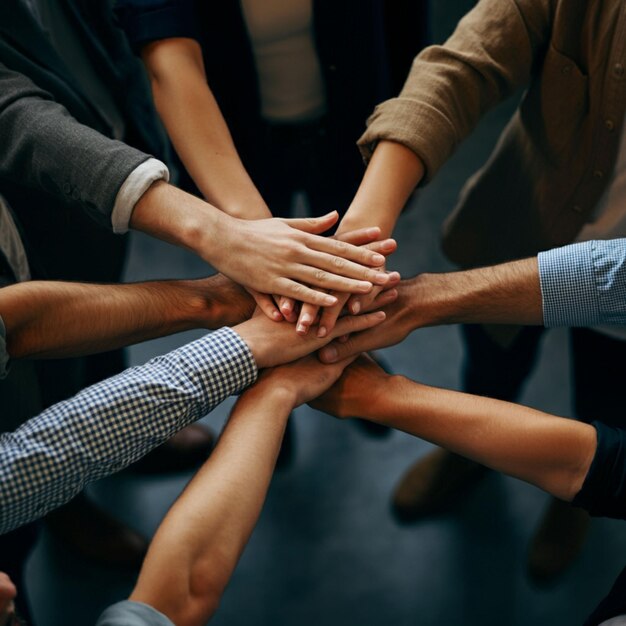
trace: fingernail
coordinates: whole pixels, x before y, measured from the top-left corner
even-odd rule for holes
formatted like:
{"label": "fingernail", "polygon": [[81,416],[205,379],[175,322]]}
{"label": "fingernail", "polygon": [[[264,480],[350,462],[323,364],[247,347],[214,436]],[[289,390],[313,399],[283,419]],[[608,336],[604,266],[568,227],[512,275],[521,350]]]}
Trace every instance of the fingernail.
{"label": "fingernail", "polygon": [[324,299],[324,306],[331,306],[336,305],[338,301],[336,297],[332,296],[326,296]]}
{"label": "fingernail", "polygon": [[375,236],[379,234],[380,230],[378,227],[372,227],[366,230],[367,235],[371,237]]}
{"label": "fingernail", "polygon": [[297,333],[302,335],[306,334],[308,329],[307,326],[304,325],[300,323],[300,324],[297,325],[296,330]]}
{"label": "fingernail", "polygon": [[282,304],[281,305],[281,309],[284,313],[289,314],[291,311],[291,307],[290,303],[286,302]]}
{"label": "fingernail", "polygon": [[282,316],[278,311],[274,311],[273,314],[273,319],[277,320],[278,321],[284,318]]}
{"label": "fingernail", "polygon": [[385,250],[393,250],[395,246],[395,242],[392,240],[390,240],[383,243],[382,248]]}
{"label": "fingernail", "polygon": [[327,347],[321,352],[323,352],[324,360],[328,362],[333,362],[337,360],[337,356],[338,356],[336,348],[332,347]]}
{"label": "fingernail", "polygon": [[375,313],[375,318],[378,319],[383,319],[387,316],[386,315],[383,311],[379,311]]}
{"label": "fingernail", "polygon": [[312,319],[311,315],[307,313],[304,313],[301,317],[301,325],[303,325],[310,326]]}
{"label": "fingernail", "polygon": [[326,327],[322,326],[320,326],[317,333],[317,337],[319,338],[323,338],[327,335],[327,331]]}
{"label": "fingernail", "polygon": [[376,276],[376,281],[380,283],[386,283],[389,279],[389,275],[385,273],[377,273]]}
{"label": "fingernail", "polygon": [[384,256],[377,253],[376,253],[372,255],[372,262],[378,265],[382,265],[385,261],[385,257]]}
{"label": "fingernail", "polygon": [[352,309],[352,313],[355,315],[359,313],[361,309],[361,305],[360,302],[357,301],[353,303],[351,309]]}

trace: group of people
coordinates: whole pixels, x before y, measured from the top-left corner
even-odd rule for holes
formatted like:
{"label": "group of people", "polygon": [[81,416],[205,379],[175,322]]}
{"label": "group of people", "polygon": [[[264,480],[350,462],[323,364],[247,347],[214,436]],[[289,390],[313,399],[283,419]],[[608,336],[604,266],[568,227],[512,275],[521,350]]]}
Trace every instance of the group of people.
{"label": "group of people", "polygon": [[[396,515],[408,521],[443,510],[492,468],[527,481],[555,496],[535,541],[530,567],[537,579],[555,576],[570,563],[583,539],[589,514],[626,518],[626,434],[619,388],[626,318],[626,8],[620,1],[479,0],[444,45],[423,48],[428,3],[373,0],[243,0],[239,3],[164,0],[4,0],[0,5],[0,356],[2,423],[0,444],[0,624],[17,624],[28,611],[23,566],[44,515],[53,529],[103,530],[120,539],[120,528],[79,494],[86,484],[149,458],[157,469],[206,458],[212,437],[195,422],[230,395],[240,394],[217,444],[161,523],[146,553],[140,544],[134,555],[142,567],[131,596],[103,612],[97,625],[203,625],[210,620],[259,516],[293,409],[305,402],[339,418],[358,418],[441,445],[409,469],[393,494]],[[526,92],[487,163],[467,184],[444,230],[443,249],[460,271],[401,279],[386,260],[396,248],[392,230],[414,189],[429,182],[488,109],[522,88]],[[368,352],[398,343],[417,328],[438,324],[463,324],[465,394],[422,385],[383,370]],[[533,364],[543,327],[571,326],[576,421],[513,404]],[[129,229],[190,249],[219,273],[206,279],[120,284]],[[192,328],[215,331],[139,367],[124,370],[123,345]],[[626,625],[626,570],[585,624]],[[304,191],[312,218],[289,219],[294,193]]]}

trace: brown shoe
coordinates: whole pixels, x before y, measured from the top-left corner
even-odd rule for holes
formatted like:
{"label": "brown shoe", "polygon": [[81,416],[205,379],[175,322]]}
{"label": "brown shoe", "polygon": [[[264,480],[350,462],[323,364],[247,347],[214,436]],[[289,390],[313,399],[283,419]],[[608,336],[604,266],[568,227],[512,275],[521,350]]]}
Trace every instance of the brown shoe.
{"label": "brown shoe", "polygon": [[424,517],[440,514],[450,510],[462,495],[479,481],[489,470],[481,465],[443,449],[437,448],[419,460],[407,471],[398,484],[393,495],[392,510],[398,520],[404,522],[412,522]]}
{"label": "brown shoe", "polygon": [[552,498],[541,522],[531,542],[529,551],[527,568],[529,577],[535,584],[546,585],[553,583],[566,571],[579,554],[584,544],[590,523],[590,517],[587,512],[555,498]]}
{"label": "brown shoe", "polygon": [[140,474],[156,474],[192,471],[198,468],[208,457],[214,445],[214,435],[209,429],[200,424],[194,423],[181,430],[160,446],[153,450],[131,466],[128,471]]}
{"label": "brown shoe", "polygon": [[148,540],[137,532],[114,518],[91,501],[83,493],[72,501],[49,514],[46,518],[47,527],[54,537],[58,539],[68,548],[85,558],[95,561],[100,564],[128,569],[138,569],[142,563],[148,548]]}

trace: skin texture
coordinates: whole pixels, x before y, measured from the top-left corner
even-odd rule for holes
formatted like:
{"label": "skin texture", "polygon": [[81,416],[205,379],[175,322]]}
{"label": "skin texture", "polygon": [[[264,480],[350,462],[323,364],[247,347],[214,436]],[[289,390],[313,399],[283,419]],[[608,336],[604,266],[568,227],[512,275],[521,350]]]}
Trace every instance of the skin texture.
{"label": "skin texture", "polygon": [[237,283],[263,293],[280,295],[324,306],[332,306],[338,299],[320,291],[333,289],[355,293],[369,293],[373,284],[384,285],[388,277],[376,268],[384,263],[383,256],[364,247],[355,246],[320,235],[333,226],[338,218],[336,211],[320,218],[283,220],[279,219],[245,220],[231,217],[213,206],[160,180],[153,184],[135,205],[130,222],[131,227],[192,251]]}
{"label": "skin texture", "polygon": [[[424,175],[424,164],[411,150],[400,144],[388,141],[381,141],[375,149],[360,186],[337,231],[339,235],[345,232],[369,226],[376,226],[380,228],[382,238],[390,237],[399,216],[410,196]],[[338,304],[323,310],[319,327],[327,330],[331,330],[346,304],[350,313],[355,314],[369,306],[371,299],[377,296],[380,289],[376,287],[366,296],[356,294],[351,298],[349,294],[335,294],[338,298]],[[309,319],[315,319],[318,309],[313,306],[304,305],[302,309],[299,324]]]}
{"label": "skin texture", "polygon": [[236,324],[249,318],[253,310],[253,299],[240,287],[222,275],[204,279],[185,281],[159,281],[121,285],[99,285],[46,281],[34,281],[9,286],[0,290],[0,308],[7,332],[7,349],[13,358],[60,358],[98,352],[193,328],[213,329]]}
{"label": "skin texture", "polygon": [[260,514],[270,482],[289,414],[296,407],[325,391],[341,374],[349,361],[325,367],[312,356],[289,365],[264,372],[257,383],[240,397],[214,452],[172,507],[155,535],[130,599],[148,604],[165,614],[178,626],[203,626],[217,610],[222,595]]}
{"label": "skin texture", "polygon": [[535,485],[559,498],[569,501],[578,493],[589,470],[597,445],[595,429],[590,425],[552,415],[511,403],[425,386],[402,377],[388,375],[368,357],[360,357],[328,392],[312,403],[313,407],[342,418],[359,417],[407,432],[500,471]]}
{"label": "skin texture", "polygon": [[325,362],[330,362],[366,351],[397,344],[417,328],[442,324],[467,323],[541,325],[543,321],[542,302],[537,258],[528,259],[474,270],[441,274],[423,274],[397,285],[398,298],[387,310],[387,321],[375,331],[348,338],[345,342],[334,342],[320,352],[320,359]]}

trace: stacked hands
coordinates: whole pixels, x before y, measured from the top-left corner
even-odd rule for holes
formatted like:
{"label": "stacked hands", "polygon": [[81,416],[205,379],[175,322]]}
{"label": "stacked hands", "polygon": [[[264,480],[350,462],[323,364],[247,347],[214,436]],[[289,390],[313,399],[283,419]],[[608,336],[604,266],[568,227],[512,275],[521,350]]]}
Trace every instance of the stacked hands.
{"label": "stacked hands", "polygon": [[[397,302],[400,274],[385,269],[386,258],[398,247],[393,239],[380,239],[381,230],[377,227],[365,228],[340,234],[330,238],[319,236],[337,222],[338,214],[334,212],[321,218],[301,219],[269,219],[244,222],[249,231],[242,237],[248,250],[242,252],[240,244],[235,249],[242,259],[261,256],[269,260],[262,269],[259,264],[246,263],[247,269],[239,267],[235,259],[229,268],[233,280],[239,280],[256,304],[252,318],[234,327],[250,348],[259,368],[277,368],[272,372],[264,372],[256,386],[278,385],[287,392],[294,407],[313,400],[329,388],[357,357],[360,345],[376,347],[375,328],[386,320],[386,313],[380,309]],[[364,362],[384,377],[384,372],[368,358],[362,357],[359,366],[353,364],[351,371],[361,371]],[[319,359],[308,355],[323,348]],[[335,413],[328,398],[325,403],[330,413]],[[285,363],[291,365],[275,367]]]}

